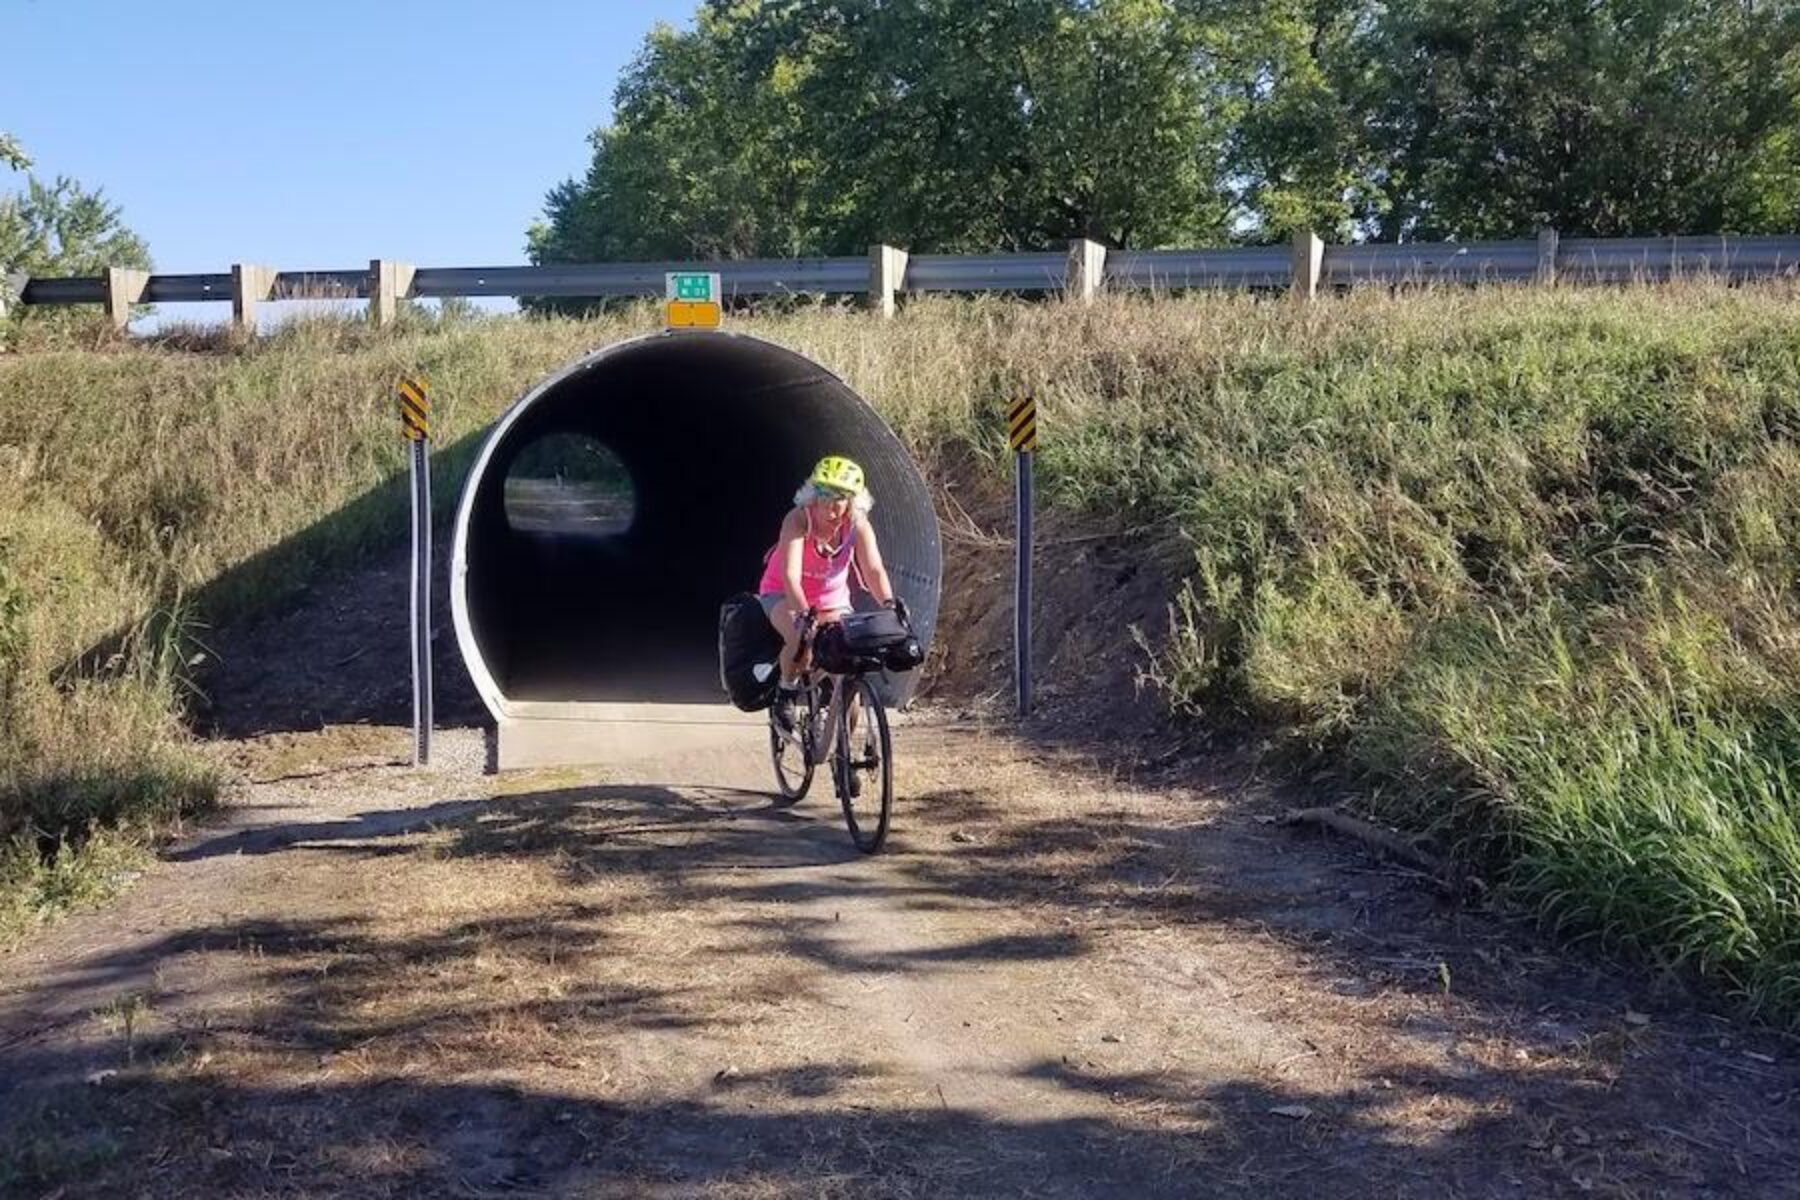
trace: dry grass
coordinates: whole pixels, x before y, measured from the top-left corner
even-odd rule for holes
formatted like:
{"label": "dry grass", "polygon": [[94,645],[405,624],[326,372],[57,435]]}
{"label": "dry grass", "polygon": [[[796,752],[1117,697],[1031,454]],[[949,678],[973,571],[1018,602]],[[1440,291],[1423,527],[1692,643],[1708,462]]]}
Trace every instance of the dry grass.
{"label": "dry grass", "polygon": [[[1800,1011],[1792,765],[1798,742],[1781,720],[1800,674],[1795,493],[1800,357],[1792,283],[1736,288],[1700,282],[1616,290],[1362,292],[1307,307],[1243,296],[1118,297],[1090,308],[996,300],[915,302],[893,323],[831,306],[743,317],[738,325],[806,352],[857,384],[937,475],[981,489],[1003,479],[1000,410],[1022,390],[1041,397],[1047,500],[1079,527],[1136,530],[1135,545],[1185,575],[1168,628],[1144,628],[1145,667],[1175,708],[1206,724],[1282,730],[1289,746],[1351,768],[1390,820],[1442,834],[1495,869],[1560,925],[1716,978],[1753,1008],[1779,1019]],[[0,823],[69,844],[94,814],[201,803],[215,786],[175,733],[187,619],[215,621],[276,602],[306,581],[393,542],[404,500],[388,390],[402,371],[432,379],[445,435],[439,494],[448,507],[476,435],[532,380],[591,347],[653,327],[647,307],[588,321],[422,321],[385,333],[345,319],[311,320],[252,343],[224,334],[36,348],[0,362],[0,628],[10,696]],[[150,780],[110,765],[73,806],[59,799],[88,748],[119,764],[156,760]],[[140,631],[107,679],[63,668],[122,630]]]}
{"label": "dry grass", "polygon": [[[377,770],[332,790],[310,780],[258,788],[258,801],[294,805],[319,831],[232,875],[231,918],[207,908],[170,912],[155,986],[120,980],[93,1019],[92,1037],[120,1073],[99,1087],[75,1083],[11,1114],[0,1142],[0,1186],[254,1195],[331,1189],[352,1168],[368,1195],[615,1190],[725,1196],[1012,1194],[1073,1171],[1135,1174],[1153,1195],[1199,1180],[1252,1195],[1349,1172],[1384,1183],[1499,1168],[1549,1191],[1572,1187],[1569,1174],[1649,1192],[1683,1175],[1657,1166],[1652,1139],[1631,1138],[1646,1093],[1683,1061],[1653,1062],[1656,1045],[1558,1045],[1533,1032],[1536,1004],[1481,1002],[1476,953],[1493,930],[1450,928],[1419,905],[1345,929],[1292,916],[1347,879],[1247,835],[1218,797],[1121,786],[1079,757],[913,725],[904,730],[903,822],[887,857],[834,859],[845,838],[830,808],[746,815],[740,793],[521,776],[515,793],[401,834],[343,827],[343,809],[430,812],[433,799],[468,796],[463,784]],[[1355,931],[1393,955],[1416,944],[1455,957],[1460,981],[1448,996],[1348,938]],[[1601,1006],[1559,990],[1558,1012]],[[1338,994],[1346,973],[1367,990]]]}

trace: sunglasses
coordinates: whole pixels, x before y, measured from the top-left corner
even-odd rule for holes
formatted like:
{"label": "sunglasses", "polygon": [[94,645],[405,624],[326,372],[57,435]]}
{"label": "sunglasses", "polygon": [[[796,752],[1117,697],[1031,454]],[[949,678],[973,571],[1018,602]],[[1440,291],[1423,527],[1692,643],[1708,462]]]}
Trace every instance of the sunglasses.
{"label": "sunglasses", "polygon": [[829,501],[848,501],[854,499],[854,493],[835,488],[819,485],[816,490],[820,498]]}

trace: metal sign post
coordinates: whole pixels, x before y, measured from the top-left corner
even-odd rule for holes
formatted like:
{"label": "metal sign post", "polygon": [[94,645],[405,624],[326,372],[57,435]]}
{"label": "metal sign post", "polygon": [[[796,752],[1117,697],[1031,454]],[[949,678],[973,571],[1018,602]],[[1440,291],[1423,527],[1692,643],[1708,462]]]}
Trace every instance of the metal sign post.
{"label": "metal sign post", "polygon": [[666,325],[671,328],[719,328],[722,322],[722,287],[720,274],[715,272],[673,272],[665,274],[666,303],[665,308]]}
{"label": "metal sign post", "polygon": [[411,445],[412,519],[413,563],[411,597],[412,663],[414,688],[414,766],[429,765],[433,722],[430,630],[431,620],[431,511],[429,465],[431,405],[425,381],[409,377],[399,382],[398,402],[403,430]]}
{"label": "metal sign post", "polygon": [[1022,718],[1030,715],[1032,704],[1031,667],[1032,628],[1031,614],[1034,493],[1034,458],[1037,445],[1036,401],[1027,396],[1013,402],[1009,410],[1009,441],[1016,459],[1017,503],[1015,630],[1015,665],[1018,714]]}

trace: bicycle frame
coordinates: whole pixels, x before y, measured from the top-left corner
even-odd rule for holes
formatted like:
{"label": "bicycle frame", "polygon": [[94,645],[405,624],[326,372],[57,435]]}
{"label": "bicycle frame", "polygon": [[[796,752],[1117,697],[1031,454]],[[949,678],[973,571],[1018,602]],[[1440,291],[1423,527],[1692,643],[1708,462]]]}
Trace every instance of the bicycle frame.
{"label": "bicycle frame", "polygon": [[[810,729],[811,739],[802,743],[802,749],[811,765],[821,765],[829,760],[840,722],[845,718],[843,699],[849,689],[845,685],[853,676],[819,672],[812,662],[812,643],[820,624],[815,613],[810,610],[806,614],[801,633],[804,648],[801,659],[801,669],[815,698],[823,682],[828,681],[832,684],[832,698],[823,729]],[[811,706],[816,715],[818,709],[816,703]]]}
{"label": "bicycle frame", "polygon": [[832,698],[827,710],[823,727],[814,731],[815,735],[811,745],[803,747],[816,766],[828,762],[837,737],[840,723],[852,715],[846,712],[846,695],[853,694],[853,689],[846,685],[859,677],[853,675],[825,674],[814,677],[809,669],[810,686],[816,690],[825,680],[832,683]]}

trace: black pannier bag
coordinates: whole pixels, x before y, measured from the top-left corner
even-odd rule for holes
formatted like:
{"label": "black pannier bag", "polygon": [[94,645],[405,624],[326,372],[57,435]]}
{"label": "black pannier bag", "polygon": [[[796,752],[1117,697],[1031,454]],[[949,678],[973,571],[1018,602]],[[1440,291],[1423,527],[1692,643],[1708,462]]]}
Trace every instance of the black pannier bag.
{"label": "black pannier bag", "polygon": [[923,658],[922,649],[908,622],[898,612],[884,608],[846,616],[842,621],[822,627],[814,639],[814,661],[820,669],[835,674],[880,670],[905,671],[919,665]]}
{"label": "black pannier bag", "polygon": [[719,625],[720,679],[734,706],[745,712],[766,709],[772,702],[779,683],[779,660],[782,644],[756,596],[746,592],[732,597],[721,606]]}

